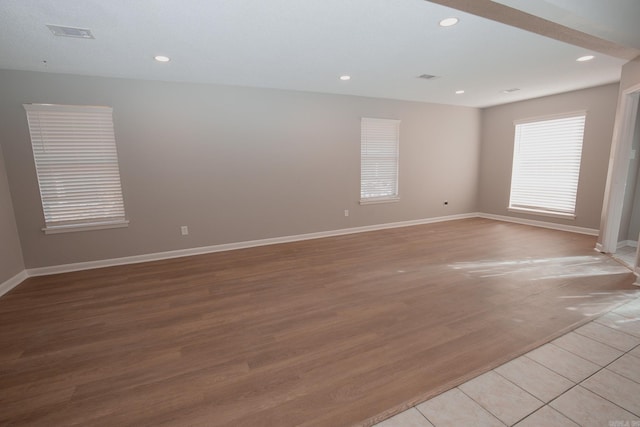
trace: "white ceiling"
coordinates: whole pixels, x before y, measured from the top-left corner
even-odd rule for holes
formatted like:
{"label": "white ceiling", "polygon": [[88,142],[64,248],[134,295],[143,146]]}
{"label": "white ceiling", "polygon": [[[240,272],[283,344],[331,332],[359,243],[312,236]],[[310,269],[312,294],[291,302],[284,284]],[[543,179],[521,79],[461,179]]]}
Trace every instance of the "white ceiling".
{"label": "white ceiling", "polygon": [[[344,94],[482,107],[619,81],[621,67],[626,61],[422,0],[0,0],[0,68],[157,80],[223,84]],[[638,8],[621,8],[617,17],[611,0],[500,0],[505,4],[588,33],[621,44],[632,42],[637,47],[640,18],[632,26],[627,14],[638,12]],[[95,36],[94,40],[54,37],[45,24],[90,28]],[[451,16],[461,18],[458,25],[448,28],[438,27],[439,20]],[[152,59],[157,53],[171,57],[171,62],[162,65]],[[578,64],[574,59],[585,54],[597,55],[593,61]],[[584,11],[578,7],[586,2],[596,7],[609,6],[606,13],[594,7]],[[416,77],[425,73],[442,77],[427,82]],[[337,78],[344,73],[353,76],[347,83]],[[628,5],[639,4],[638,0],[615,0]],[[522,89],[509,95],[501,91],[515,87]],[[623,20],[626,26],[608,32]],[[458,89],[466,90],[464,95],[454,95]],[[532,3],[540,3],[538,8],[526,7]]]}

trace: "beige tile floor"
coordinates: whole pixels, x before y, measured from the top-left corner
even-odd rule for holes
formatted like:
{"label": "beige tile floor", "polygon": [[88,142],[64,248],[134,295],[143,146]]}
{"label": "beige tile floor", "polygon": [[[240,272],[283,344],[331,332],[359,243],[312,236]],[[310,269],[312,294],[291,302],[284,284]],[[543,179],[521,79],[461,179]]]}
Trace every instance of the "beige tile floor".
{"label": "beige tile floor", "polygon": [[640,427],[640,297],[557,339],[476,378],[375,425],[379,427],[405,427],[494,426],[540,427],[569,426]]}

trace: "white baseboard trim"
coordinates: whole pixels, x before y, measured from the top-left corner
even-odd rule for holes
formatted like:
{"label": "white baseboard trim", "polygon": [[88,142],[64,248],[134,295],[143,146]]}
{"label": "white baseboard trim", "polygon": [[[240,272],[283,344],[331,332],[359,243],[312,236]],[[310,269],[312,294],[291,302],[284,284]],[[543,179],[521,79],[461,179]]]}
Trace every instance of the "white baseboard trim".
{"label": "white baseboard trim", "polygon": [[462,214],[382,224],[302,234],[232,243],[147,254],[134,256],[101,260],[28,269],[27,272],[29,277],[55,274],[99,268],[161,260],[226,251],[307,240],[351,234],[395,228],[411,226],[478,217],[478,213]]}
{"label": "white baseboard trim", "polygon": [[154,253],[125,257],[60,265],[27,269],[18,274],[0,285],[0,296],[17,286],[28,277],[40,276],[92,269],[154,261],[240,249],[330,237],[395,228],[419,225],[470,218],[482,218],[534,226],[591,235],[598,235],[598,230],[552,223],[477,212],[381,224],[295,235],[231,243]]}
{"label": "white baseboard trim", "polygon": [[626,241],[622,241],[618,242],[617,246],[617,250],[618,249],[625,247],[630,247],[637,248],[638,246],[638,242],[636,241],[628,240],[624,240]]}
{"label": "white baseboard trim", "polygon": [[20,284],[29,277],[28,273],[25,269],[11,278],[0,284],[0,297],[8,292]]}
{"label": "white baseboard trim", "polygon": [[507,216],[483,213],[477,214],[481,218],[491,219],[495,220],[515,223],[534,226],[538,227],[571,232],[595,236],[598,236],[600,230],[595,229],[573,226],[554,223],[543,221],[532,220]]}

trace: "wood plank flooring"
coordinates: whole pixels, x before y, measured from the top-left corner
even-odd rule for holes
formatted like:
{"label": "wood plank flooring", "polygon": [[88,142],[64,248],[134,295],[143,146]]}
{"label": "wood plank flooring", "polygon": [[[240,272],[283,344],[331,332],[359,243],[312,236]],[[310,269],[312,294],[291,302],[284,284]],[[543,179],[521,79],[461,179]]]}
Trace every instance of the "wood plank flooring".
{"label": "wood plank flooring", "polygon": [[0,299],[0,425],[167,426],[332,426],[369,425],[529,350],[638,295],[631,272],[613,260],[594,251],[595,237],[481,219],[469,219],[116,267],[29,279]]}

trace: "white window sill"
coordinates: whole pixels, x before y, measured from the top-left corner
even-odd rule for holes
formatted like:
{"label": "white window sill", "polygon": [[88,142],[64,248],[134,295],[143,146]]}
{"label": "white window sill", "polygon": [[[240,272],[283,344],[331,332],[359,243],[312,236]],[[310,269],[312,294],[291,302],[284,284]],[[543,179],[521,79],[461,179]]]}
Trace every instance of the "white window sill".
{"label": "white window sill", "polygon": [[360,205],[378,204],[385,203],[392,203],[399,202],[400,200],[399,195],[394,197],[372,198],[362,199],[359,201]]}
{"label": "white window sill", "polygon": [[538,209],[534,209],[513,207],[508,207],[508,211],[513,212],[529,214],[542,216],[556,218],[575,220],[576,216],[575,214],[555,212]]}
{"label": "white window sill", "polygon": [[65,225],[53,226],[46,227],[42,229],[45,234],[54,234],[72,232],[90,231],[95,230],[118,228],[128,227],[129,221],[127,220],[122,220],[120,221],[115,221],[103,222],[80,224]]}

